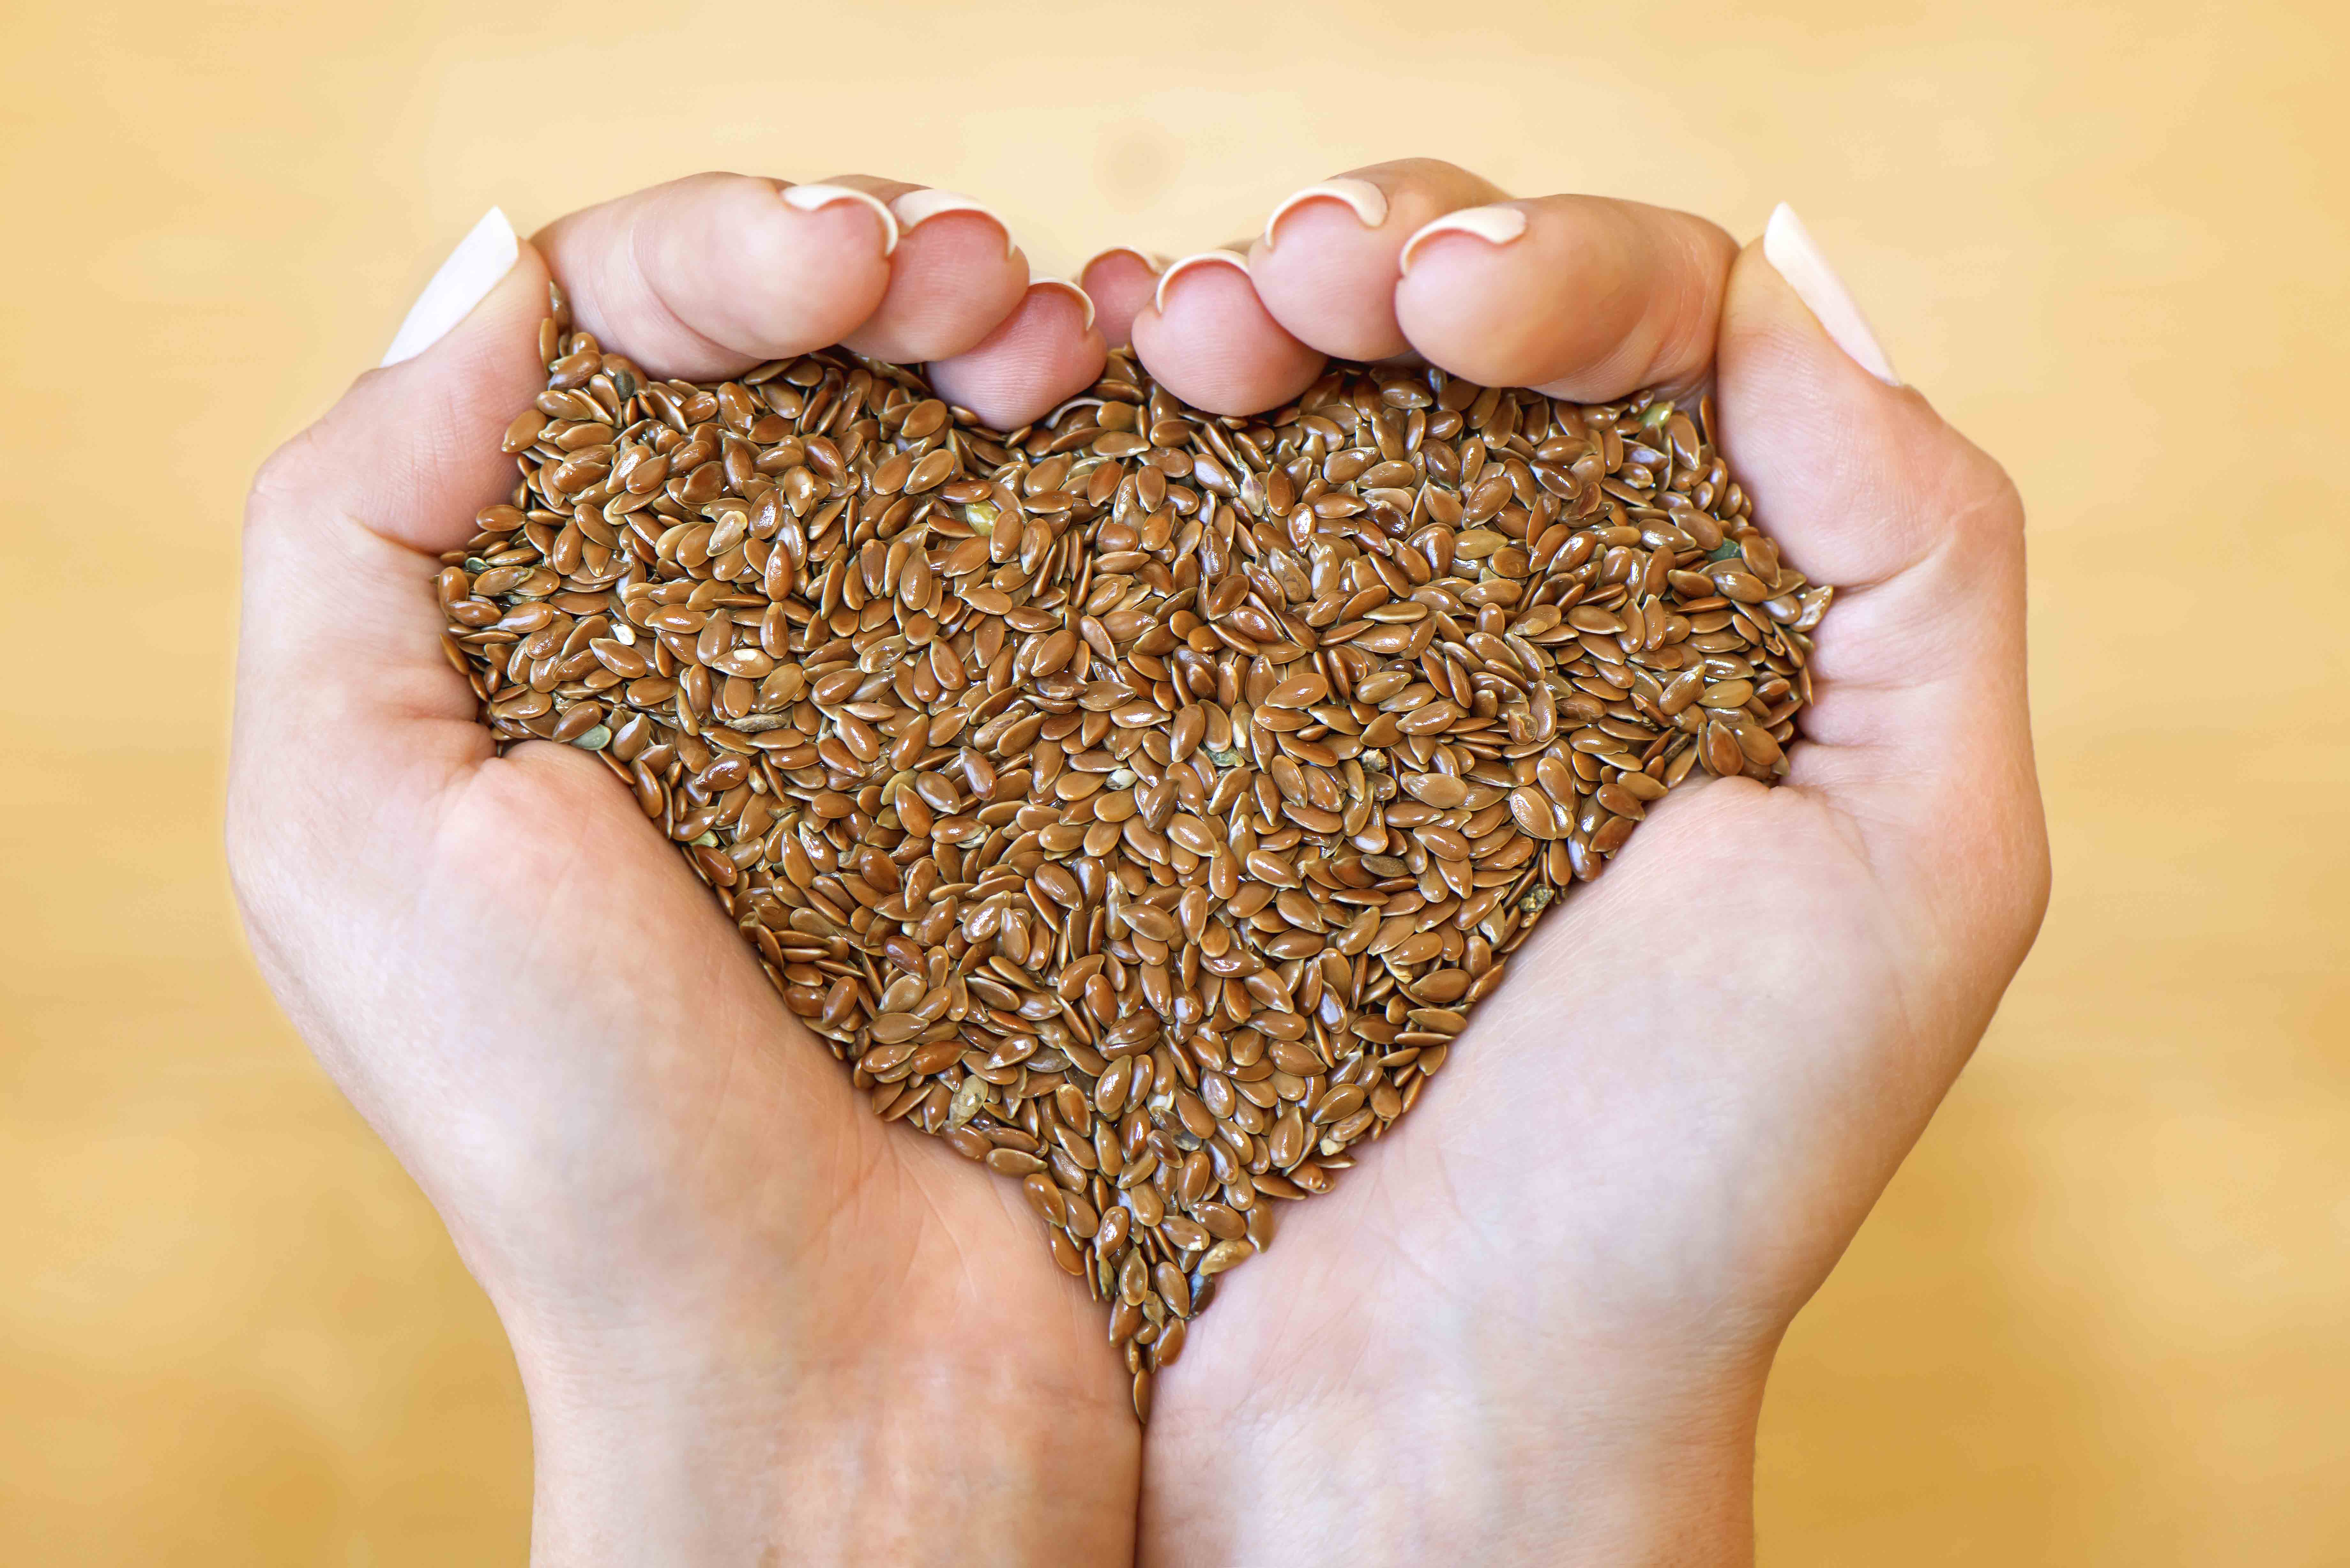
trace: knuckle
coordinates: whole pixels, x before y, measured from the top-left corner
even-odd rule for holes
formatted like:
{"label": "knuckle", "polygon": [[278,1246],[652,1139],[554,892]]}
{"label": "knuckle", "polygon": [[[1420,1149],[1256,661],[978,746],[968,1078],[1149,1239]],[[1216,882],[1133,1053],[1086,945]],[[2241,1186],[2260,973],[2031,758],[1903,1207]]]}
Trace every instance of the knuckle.
{"label": "knuckle", "polygon": [[300,510],[315,500],[315,493],[327,470],[318,429],[315,424],[296,433],[276,449],[258,466],[247,490],[244,517],[248,531]]}
{"label": "knuckle", "polygon": [[2017,960],[2033,946],[2043,922],[2053,895],[2053,862],[2043,810],[2035,788],[2030,788],[2010,843],[2002,913],[2005,929]]}
{"label": "knuckle", "polygon": [[1676,212],[1674,215],[1680,221],[1684,244],[1688,246],[1691,265],[1711,275],[1711,286],[1717,298],[1726,293],[1729,272],[1742,248],[1737,238],[1719,223],[1700,214]]}
{"label": "knuckle", "polygon": [[2005,466],[1979,449],[1972,449],[1983,471],[1982,480],[1990,505],[2014,527],[2021,529],[2024,510],[2024,504],[2021,490]]}
{"label": "knuckle", "polygon": [[1668,296],[1660,301],[1663,331],[1650,374],[1671,377],[1688,377],[1699,374],[1713,360],[1720,334],[1721,317],[1726,293],[1727,267],[1693,265],[1675,269],[1667,280]]}
{"label": "knuckle", "polygon": [[231,886],[241,906],[249,910],[254,899],[258,867],[256,837],[251,824],[253,811],[241,787],[232,787],[223,824],[223,847]]}
{"label": "knuckle", "polygon": [[1952,512],[1974,535],[1989,544],[2006,545],[2022,540],[2025,508],[2020,490],[2005,468],[1980,448],[1960,437],[1958,452],[1946,480]]}
{"label": "knuckle", "polygon": [[254,798],[256,787],[247,774],[246,760],[240,757],[234,766],[222,826],[222,842],[231,889],[243,921],[250,932],[266,929],[277,875],[270,834],[264,827],[269,813],[263,803]]}
{"label": "knuckle", "polygon": [[1980,507],[2021,514],[2022,496],[2012,476],[2001,462],[1955,428],[1945,426],[1953,455],[1948,472],[1949,482]]}
{"label": "knuckle", "polygon": [[1908,488],[1918,502],[1921,514],[1941,519],[1941,527],[1973,545],[2001,550],[2022,541],[2024,508],[2020,490],[2002,465],[1943,420],[1914,391],[1902,393],[1908,410],[1892,430],[1889,452],[1897,472],[1908,475]]}

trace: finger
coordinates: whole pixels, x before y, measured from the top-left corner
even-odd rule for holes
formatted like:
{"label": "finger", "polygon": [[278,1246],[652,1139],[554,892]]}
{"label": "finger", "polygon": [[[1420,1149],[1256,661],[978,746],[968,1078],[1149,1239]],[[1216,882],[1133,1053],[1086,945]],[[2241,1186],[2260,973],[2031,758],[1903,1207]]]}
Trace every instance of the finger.
{"label": "finger", "polygon": [[889,292],[899,225],[888,205],[868,192],[833,182],[783,187],[764,178],[712,172],[673,182],[560,219],[535,238],[548,265],[568,294],[578,327],[659,376],[704,380],[736,374],[754,365],[837,343],[872,317]]}
{"label": "finger", "polygon": [[1396,318],[1411,345],[1429,360],[1467,379],[1487,385],[1525,386],[1578,400],[1603,401],[1650,386],[1685,388],[1701,378],[1712,358],[1724,283],[1737,246],[1719,227],[1700,218],[1638,203],[1566,195],[1458,209],[1420,228],[1403,246],[1395,292]]}
{"label": "finger", "polygon": [[1844,803],[1863,834],[1950,887],[2044,888],[2044,846],[2033,776],[2025,682],[2022,507],[1998,464],[1941,420],[1918,393],[1889,382],[1890,368],[1841,284],[1783,207],[1766,241],[1744,248],[1731,273],[1720,334],[1718,421],[1721,447],[1789,568],[1838,587],[1809,662],[1816,702],[1800,721],[1811,744],[1791,754],[1791,779]]}
{"label": "finger", "polygon": [[1125,347],[1130,343],[1133,318],[1151,301],[1159,275],[1168,265],[1165,259],[1128,247],[1117,247],[1097,254],[1082,268],[1077,282],[1096,305],[1099,327],[1110,348]]}
{"label": "finger", "polygon": [[1131,323],[1134,349],[1152,376],[1183,401],[1219,414],[1244,414],[1274,407],[1303,392],[1322,371],[1325,355],[1296,339],[1276,322],[1257,296],[1242,255],[1232,248],[1199,253],[1173,263],[1159,277],[1153,298]]}
{"label": "finger", "polygon": [[307,534],[313,514],[346,520],[407,550],[433,555],[463,544],[473,533],[475,510],[504,498],[515,481],[515,459],[501,450],[501,433],[546,383],[547,369],[540,356],[540,325],[549,314],[548,271],[534,245],[517,239],[503,213],[494,208],[463,240],[424,289],[381,367],[361,375],[326,414],[274,454],[255,481],[248,520],[268,526],[291,519]]}
{"label": "finger", "polygon": [[900,240],[889,261],[889,282],[872,315],[842,338],[844,348],[902,365],[947,358],[975,348],[1019,306],[1030,277],[1027,260],[1015,246],[1005,221],[976,200],[952,192],[861,176],[837,176],[826,183],[862,190],[886,202],[897,223]]}
{"label": "finger", "polygon": [[1504,194],[1488,182],[1453,165],[1432,160],[1405,160],[1357,170],[1293,193],[1275,209],[1249,254],[1250,272],[1266,308],[1286,331],[1303,342],[1333,357],[1368,361],[1385,359],[1404,352],[1409,343],[1396,315],[1396,286],[1403,247],[1413,234],[1448,212],[1498,201]]}
{"label": "finger", "polygon": [[972,410],[984,423],[1007,431],[1027,424],[1094,383],[1107,364],[1107,349],[1092,303],[1083,290],[1065,280],[1047,278],[1031,284],[1018,306],[984,340],[967,352],[926,367],[931,384],[948,402]]}
{"label": "finger", "polygon": [[[375,787],[354,763],[448,770],[489,754],[468,683],[443,659],[438,641],[444,619],[432,587],[440,553],[467,544],[479,509],[504,499],[515,483],[514,459],[500,452],[500,432],[546,382],[537,328],[547,311],[548,276],[542,260],[494,211],[419,302],[419,316],[438,297],[458,319],[420,353],[362,376],[331,410],[273,455],[255,480],[247,505],[236,720],[239,759],[310,756],[320,765],[271,774],[270,788]],[[462,277],[451,274],[470,254],[478,265]]]}

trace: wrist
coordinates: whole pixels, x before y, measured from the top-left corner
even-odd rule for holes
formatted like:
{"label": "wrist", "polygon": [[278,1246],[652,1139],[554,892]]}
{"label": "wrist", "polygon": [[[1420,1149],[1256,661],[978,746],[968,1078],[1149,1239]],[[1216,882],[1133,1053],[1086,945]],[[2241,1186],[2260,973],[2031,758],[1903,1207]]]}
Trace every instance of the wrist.
{"label": "wrist", "polygon": [[1751,1562],[1753,1440],[1770,1351],[1666,1355],[1626,1346],[1588,1345],[1537,1355],[1491,1344],[1394,1368],[1392,1376],[1330,1382],[1305,1393],[1287,1387],[1229,1405],[1213,1415],[1170,1398],[1152,1426],[1145,1533],[1165,1565],[1250,1563],[1378,1564],[1462,1561],[1486,1565],[1743,1564]]}
{"label": "wrist", "polygon": [[775,1413],[775,1391],[756,1376],[730,1379],[716,1366],[699,1374],[681,1365],[654,1369],[619,1345],[560,1351],[515,1340],[530,1416],[533,1453],[533,1568],[656,1561],[680,1563],[756,1562],[784,1516],[779,1487],[782,1432]]}
{"label": "wrist", "polygon": [[1086,1563],[1130,1561],[1139,1433],[1122,1406],[1060,1397],[948,1358],[906,1360],[833,1339],[821,1347],[772,1346],[762,1355],[679,1347],[516,1345],[532,1417],[535,1473],[532,1563],[542,1567],[654,1562],[683,1565],[794,1561],[910,1563],[966,1562]]}

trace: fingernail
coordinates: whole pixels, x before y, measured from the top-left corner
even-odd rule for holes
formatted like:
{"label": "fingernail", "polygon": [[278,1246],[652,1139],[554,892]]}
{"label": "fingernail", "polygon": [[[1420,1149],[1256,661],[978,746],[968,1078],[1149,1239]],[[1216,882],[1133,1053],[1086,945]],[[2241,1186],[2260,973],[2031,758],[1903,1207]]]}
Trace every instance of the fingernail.
{"label": "fingernail", "polygon": [[1367,182],[1349,178],[1338,178],[1301,189],[1283,201],[1268,217],[1263,235],[1268,251],[1275,245],[1274,230],[1281,219],[1295,207],[1316,199],[1334,199],[1350,209],[1366,229],[1378,228],[1388,217],[1388,204],[1382,190]]}
{"label": "fingernail", "polygon": [[1163,272],[1169,265],[1165,257],[1133,246],[1120,245],[1106,248],[1088,258],[1078,271],[1081,277],[1097,265],[1110,256],[1122,254],[1131,256],[1139,261],[1155,276]]}
{"label": "fingernail", "polygon": [[1154,296],[1154,309],[1164,312],[1168,288],[1180,275],[1198,266],[1219,264],[1230,266],[1245,277],[1250,276],[1245,260],[1231,251],[1211,250],[1184,256],[1165,267],[1159,277]]}
{"label": "fingernail", "polygon": [[518,238],[502,210],[494,206],[479,220],[441,265],[410,309],[379,366],[396,365],[424,352],[463,318],[510,271],[519,254]]}
{"label": "fingernail", "polygon": [[1527,230],[1527,218],[1521,209],[1501,204],[1461,209],[1446,214],[1419,228],[1407,242],[1399,257],[1399,274],[1409,275],[1417,248],[1430,237],[1448,233],[1463,233],[1499,247],[1518,239]]}
{"label": "fingernail", "polygon": [[1853,296],[1792,208],[1783,202],[1775,208],[1766,226],[1763,245],[1764,258],[1780,273],[1836,344],[1862,368],[1890,387],[1903,384]]}
{"label": "fingernail", "polygon": [[904,192],[889,204],[901,233],[912,231],[928,219],[946,213],[962,213],[975,214],[995,223],[1004,234],[1005,259],[1009,259],[1015,248],[1007,223],[994,211],[972,198],[950,192],[925,188]]}
{"label": "fingernail", "polygon": [[1083,306],[1085,313],[1085,329],[1090,332],[1096,322],[1096,307],[1089,295],[1078,285],[1059,277],[1044,276],[1031,279],[1030,290],[1047,287],[1064,290],[1073,296]]}
{"label": "fingernail", "polygon": [[889,206],[868,192],[845,186],[817,182],[787,186],[782,192],[783,201],[798,210],[812,213],[844,201],[851,201],[864,204],[876,215],[883,228],[882,255],[886,260],[897,247],[899,234],[898,221]]}

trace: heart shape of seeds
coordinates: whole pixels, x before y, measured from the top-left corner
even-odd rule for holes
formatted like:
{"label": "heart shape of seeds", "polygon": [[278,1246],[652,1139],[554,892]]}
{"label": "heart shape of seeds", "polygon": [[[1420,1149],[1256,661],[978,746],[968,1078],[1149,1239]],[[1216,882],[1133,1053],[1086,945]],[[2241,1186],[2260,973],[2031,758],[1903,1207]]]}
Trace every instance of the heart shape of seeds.
{"label": "heart shape of seeds", "polygon": [[439,574],[449,649],[501,739],[566,742],[600,755],[723,904],[786,1003],[843,1063],[875,1110],[1024,1185],[1055,1262],[1107,1305],[1140,1415],[1222,1276],[1271,1242],[1273,1203],[1323,1192],[1413,1105],[1539,915],[1576,883],[1596,877],[1654,803],[1693,770],[1773,780],[1809,688],[1810,636],[1832,594],[1783,566],[1711,441],[1711,413],[1648,393],[1598,407],[1467,383],[1435,370],[1336,365],[1293,405],[1245,419],[1188,409],[1120,352],[1094,388],[1027,429],[996,433],[939,400],[913,370],[831,352],[770,363],[721,386],[653,380],[572,327],[559,294],[540,337],[548,385],[504,434],[521,479]]}

